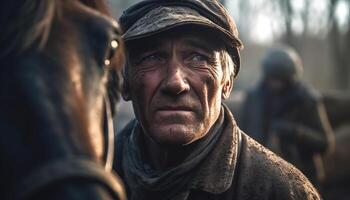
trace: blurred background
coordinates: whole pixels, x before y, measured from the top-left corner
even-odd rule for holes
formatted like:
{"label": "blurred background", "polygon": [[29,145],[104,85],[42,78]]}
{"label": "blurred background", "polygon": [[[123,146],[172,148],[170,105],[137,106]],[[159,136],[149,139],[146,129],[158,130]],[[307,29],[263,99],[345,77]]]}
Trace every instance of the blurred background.
{"label": "blurred background", "polygon": [[[346,91],[350,88],[350,19],[350,0],[221,0],[229,11],[237,23],[240,36],[245,46],[242,52],[242,70],[239,75],[236,85],[236,90],[246,89],[254,85],[260,76],[260,62],[267,48],[277,43],[287,44],[293,47],[301,54],[305,69],[304,79],[319,89],[326,92],[336,90]],[[136,0],[109,0],[113,13],[117,19],[124,9],[138,1]]]}
{"label": "blurred background", "polygon": [[[336,139],[336,148],[333,153],[325,156],[326,170],[326,178],[324,191],[325,199],[350,199],[350,161],[349,157],[350,147],[350,21],[350,0],[222,0],[222,2],[236,21],[240,35],[245,47],[241,53],[242,59],[242,66],[230,100],[228,101],[235,115],[239,117],[239,109],[246,90],[255,86],[260,79],[261,73],[261,62],[268,48],[280,44],[286,44],[296,49],[301,56],[304,67],[304,73],[303,80],[321,92],[323,96],[329,118],[332,125]],[[130,102],[121,102],[118,115],[115,121],[118,131],[134,116]],[[136,0],[108,0],[114,15],[117,19],[124,9],[139,1]]]}

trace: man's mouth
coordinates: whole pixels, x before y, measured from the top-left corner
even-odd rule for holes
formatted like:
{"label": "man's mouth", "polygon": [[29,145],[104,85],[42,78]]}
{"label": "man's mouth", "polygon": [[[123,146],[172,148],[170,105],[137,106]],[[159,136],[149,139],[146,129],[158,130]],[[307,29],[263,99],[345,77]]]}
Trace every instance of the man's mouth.
{"label": "man's mouth", "polygon": [[160,120],[159,123],[182,124],[184,124],[188,122],[193,120],[195,116],[195,112],[193,108],[189,106],[185,106],[181,105],[182,106],[176,105],[169,105],[165,106],[161,106],[156,109],[156,112],[154,116],[157,120]]}
{"label": "man's mouth", "polygon": [[186,117],[184,116],[188,117],[193,115],[193,108],[192,108],[188,106],[176,106],[171,105],[167,106],[162,106],[157,109],[157,113],[161,116],[164,117],[181,117],[179,116]]}
{"label": "man's mouth", "polygon": [[163,106],[157,109],[159,111],[192,111],[192,108],[187,106]]}

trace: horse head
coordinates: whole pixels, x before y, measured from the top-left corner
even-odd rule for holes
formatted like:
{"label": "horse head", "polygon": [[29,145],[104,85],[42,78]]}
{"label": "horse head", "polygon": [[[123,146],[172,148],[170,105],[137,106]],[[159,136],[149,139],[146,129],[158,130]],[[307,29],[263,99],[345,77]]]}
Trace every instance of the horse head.
{"label": "horse head", "polygon": [[111,138],[111,124],[110,120],[117,97],[118,89],[118,75],[124,59],[120,30],[117,23],[109,16],[105,4],[101,1],[88,0],[76,1],[68,0],[52,1],[30,0],[2,2],[1,15],[2,38],[0,40],[0,61],[1,65],[0,84],[0,175],[0,196],[10,199],[50,199],[54,196],[59,199],[103,199],[118,198],[123,199],[123,190],[119,181],[110,171],[113,157],[109,154],[113,145],[104,135],[108,131]]}

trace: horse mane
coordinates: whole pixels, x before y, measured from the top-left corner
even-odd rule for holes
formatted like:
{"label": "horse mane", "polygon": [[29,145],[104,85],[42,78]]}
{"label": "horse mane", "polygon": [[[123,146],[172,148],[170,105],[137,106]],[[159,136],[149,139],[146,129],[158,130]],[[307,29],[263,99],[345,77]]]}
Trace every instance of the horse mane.
{"label": "horse mane", "polygon": [[[1,12],[6,14],[1,14],[0,19],[2,32],[2,36],[0,40],[0,45],[1,49],[0,54],[0,58],[12,53],[21,52],[30,48],[42,49],[45,45],[49,37],[51,28],[55,18],[60,15],[64,3],[67,3],[73,0],[23,0],[11,2],[11,0],[2,4]],[[107,5],[105,0],[78,0],[83,4],[104,14],[110,17],[110,13],[108,12]]]}

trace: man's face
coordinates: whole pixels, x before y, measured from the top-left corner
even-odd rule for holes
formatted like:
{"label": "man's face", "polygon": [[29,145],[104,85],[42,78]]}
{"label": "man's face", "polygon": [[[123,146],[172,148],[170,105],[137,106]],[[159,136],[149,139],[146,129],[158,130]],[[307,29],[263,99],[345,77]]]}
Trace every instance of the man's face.
{"label": "man's face", "polygon": [[147,39],[147,43],[136,43],[133,47],[129,48],[129,53],[128,90],[124,93],[124,97],[129,96],[132,101],[135,114],[141,125],[145,133],[158,143],[162,144],[185,145],[205,136],[220,114],[223,88],[226,93],[231,91],[231,80],[224,81],[219,51],[220,47],[211,43],[212,39],[197,33],[178,33],[176,37],[170,36],[156,37]]}

